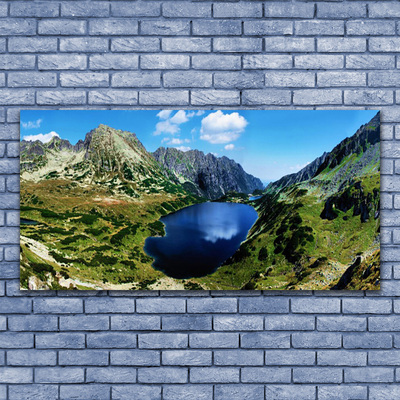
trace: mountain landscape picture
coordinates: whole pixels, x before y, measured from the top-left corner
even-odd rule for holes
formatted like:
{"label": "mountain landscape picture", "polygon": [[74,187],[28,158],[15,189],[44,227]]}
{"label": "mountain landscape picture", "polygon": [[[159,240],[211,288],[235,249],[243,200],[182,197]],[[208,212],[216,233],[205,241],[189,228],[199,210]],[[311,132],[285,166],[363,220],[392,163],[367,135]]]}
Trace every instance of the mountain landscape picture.
{"label": "mountain landscape picture", "polygon": [[380,120],[378,111],[368,110],[289,110],[23,110],[20,117],[21,135],[20,154],[21,198],[20,289],[39,290],[380,290]]}

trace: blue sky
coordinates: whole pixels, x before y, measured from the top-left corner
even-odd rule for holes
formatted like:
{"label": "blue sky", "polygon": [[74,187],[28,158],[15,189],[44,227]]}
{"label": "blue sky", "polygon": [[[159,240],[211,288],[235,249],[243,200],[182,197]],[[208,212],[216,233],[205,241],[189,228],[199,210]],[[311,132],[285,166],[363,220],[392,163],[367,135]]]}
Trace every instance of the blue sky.
{"label": "blue sky", "polygon": [[80,139],[84,139],[85,134],[102,123],[117,129],[127,130],[135,133],[148,151],[155,151],[159,146],[179,148],[183,150],[196,149],[219,156],[226,156],[240,163],[246,171],[258,177],[266,183],[299,170],[324,152],[329,151],[343,139],[354,134],[361,125],[366,123],[376,114],[377,110],[343,110],[339,111],[323,110],[314,111],[306,110],[275,111],[271,110],[214,110],[210,111],[176,110],[22,110],[21,115],[21,139],[49,141],[56,134],[74,144]]}

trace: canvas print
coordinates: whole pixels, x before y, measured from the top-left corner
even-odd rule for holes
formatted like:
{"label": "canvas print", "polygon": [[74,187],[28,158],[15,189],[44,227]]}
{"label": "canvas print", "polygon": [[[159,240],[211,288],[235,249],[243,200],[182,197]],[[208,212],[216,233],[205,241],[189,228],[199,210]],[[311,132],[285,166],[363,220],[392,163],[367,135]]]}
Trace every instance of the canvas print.
{"label": "canvas print", "polygon": [[165,110],[21,110],[21,254],[20,283],[22,289],[37,290],[369,290],[380,289],[380,112],[369,110],[343,111],[267,110]]}

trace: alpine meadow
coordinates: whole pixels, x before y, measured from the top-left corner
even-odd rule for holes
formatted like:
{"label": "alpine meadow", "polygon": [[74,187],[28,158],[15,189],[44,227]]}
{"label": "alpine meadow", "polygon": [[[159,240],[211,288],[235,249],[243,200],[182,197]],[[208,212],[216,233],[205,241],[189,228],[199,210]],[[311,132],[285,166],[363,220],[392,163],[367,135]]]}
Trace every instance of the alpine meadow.
{"label": "alpine meadow", "polygon": [[21,263],[20,284],[22,289],[40,290],[380,290],[380,112],[368,110],[347,111],[199,110],[23,110],[21,114],[20,174],[21,178]]}

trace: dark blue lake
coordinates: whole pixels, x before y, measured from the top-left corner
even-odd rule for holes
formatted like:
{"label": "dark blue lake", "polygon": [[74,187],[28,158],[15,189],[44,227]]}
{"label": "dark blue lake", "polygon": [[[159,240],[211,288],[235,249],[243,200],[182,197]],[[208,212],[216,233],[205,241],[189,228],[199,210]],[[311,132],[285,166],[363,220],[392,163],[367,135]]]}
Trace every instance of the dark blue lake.
{"label": "dark blue lake", "polygon": [[168,276],[179,279],[204,276],[213,272],[238,249],[242,241],[246,239],[248,231],[257,219],[257,213],[254,208],[248,205],[232,203],[220,203],[208,202],[185,208],[159,219],[165,224],[166,236],[162,237],[150,237],[146,239],[144,249],[147,254],[155,259],[152,265],[156,269],[163,271]]}

